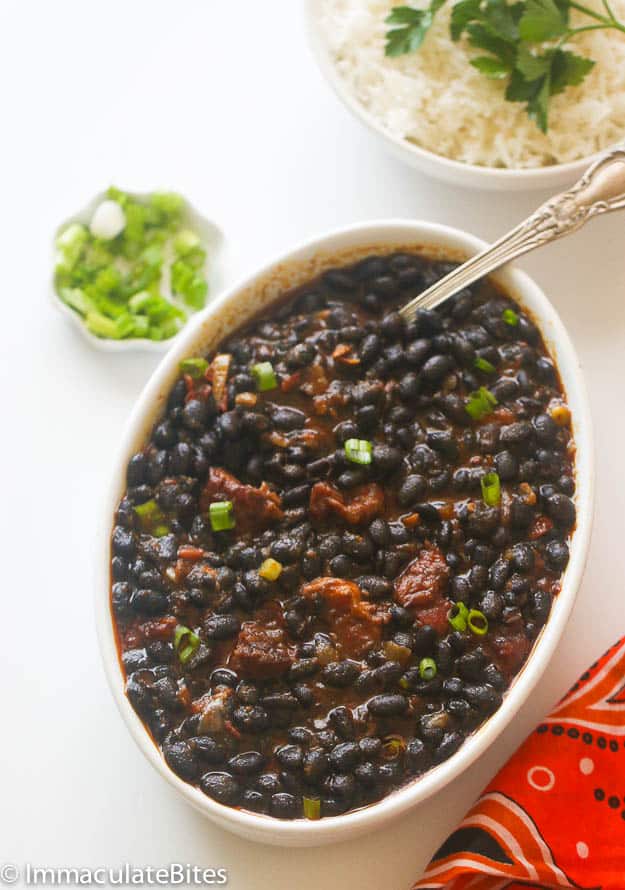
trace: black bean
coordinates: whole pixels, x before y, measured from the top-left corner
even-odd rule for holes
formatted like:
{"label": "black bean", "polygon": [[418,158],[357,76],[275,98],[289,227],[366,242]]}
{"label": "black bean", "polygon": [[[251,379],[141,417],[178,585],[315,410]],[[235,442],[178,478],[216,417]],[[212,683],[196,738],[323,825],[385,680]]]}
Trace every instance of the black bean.
{"label": "black bean", "polygon": [[413,636],[413,651],[418,655],[426,655],[432,652],[434,646],[437,640],[437,632],[431,625],[421,625],[415,629]]}
{"label": "black bean", "polygon": [[532,437],[533,433],[533,429],[532,424],[527,421],[519,421],[502,427],[499,434],[499,439],[502,444],[509,445],[519,445],[527,443]]}
{"label": "black bean", "polygon": [[354,771],[354,775],[359,784],[363,785],[366,788],[372,788],[376,785],[378,774],[376,766],[370,762],[365,762],[355,767]]}
{"label": "black bean", "polygon": [[112,541],[113,551],[115,555],[121,556],[127,558],[132,558],[135,552],[135,540],[133,532],[120,526],[116,526],[113,532]]}
{"label": "black bean", "polygon": [[168,643],[164,640],[155,640],[151,643],[148,643],[146,647],[147,654],[149,655],[151,660],[157,664],[168,664],[173,659],[174,653],[174,648],[172,644]]}
{"label": "black bean", "polygon": [[233,716],[233,722],[241,731],[253,733],[260,733],[267,729],[269,725],[269,717],[265,709],[257,705],[243,705],[234,709]]}
{"label": "black bean", "polygon": [[339,737],[346,739],[353,739],[355,732],[355,724],[353,716],[351,712],[347,707],[340,705],[330,710],[328,714],[328,722],[336,733],[333,740],[337,742]]}
{"label": "black bean", "polygon": [[227,614],[215,614],[207,618],[204,623],[204,632],[209,639],[223,640],[228,639],[236,635],[240,629],[240,621],[235,615]]}
{"label": "black bean", "polygon": [[392,583],[387,579],[379,576],[371,575],[358,576],[357,582],[359,587],[368,593],[370,598],[375,600],[388,596],[392,593],[393,587]]}
{"label": "black bean", "polygon": [[184,425],[191,431],[199,431],[203,429],[209,418],[209,410],[206,402],[200,401],[196,399],[191,399],[184,405],[182,417]]}
{"label": "black bean", "polygon": [[441,453],[447,458],[453,462],[457,459],[459,450],[458,445],[453,433],[447,430],[441,431],[436,430],[428,432],[426,440],[428,446]]}
{"label": "black bean", "polygon": [[435,383],[439,382],[444,377],[453,369],[454,365],[453,359],[447,355],[436,355],[429,357],[422,368],[421,373],[424,379],[430,382]]}
{"label": "black bean", "polygon": [[321,748],[312,748],[303,756],[303,773],[306,780],[311,783],[318,783],[327,773],[329,769],[329,759],[327,753]]}
{"label": "black bean", "polygon": [[553,540],[546,545],[545,552],[548,564],[556,570],[561,570],[565,568],[569,559],[569,550],[568,546],[565,542],[557,540]]}
{"label": "black bean", "polygon": [[298,745],[284,745],[276,750],[275,754],[276,758],[282,767],[287,770],[297,770],[302,766],[303,760],[303,755],[302,748]]}
{"label": "black bean", "polygon": [[228,766],[231,772],[239,776],[251,776],[261,771],[265,761],[265,757],[259,751],[247,751],[236,755],[228,761]]}
{"label": "black bean", "polygon": [[500,618],[503,608],[503,598],[494,590],[487,590],[486,592],[480,601],[479,608],[488,619],[496,620]]}
{"label": "black bean", "polygon": [[203,775],[200,782],[201,790],[208,796],[223,804],[232,805],[238,801],[240,793],[240,787],[232,775],[226,772],[208,772]]}
{"label": "black bean", "polygon": [[323,780],[322,785],[324,792],[330,796],[345,800],[353,797],[356,791],[356,782],[353,774],[344,774],[339,773],[335,774],[331,774]]}
{"label": "black bean", "polygon": [[552,596],[550,592],[544,590],[538,589],[531,595],[532,605],[532,614],[534,618],[542,624],[548,617],[551,610],[552,600]]}
{"label": "black bean", "polygon": [[422,773],[431,765],[431,756],[429,751],[422,740],[417,738],[412,738],[406,743],[405,760],[406,766],[411,773]]}
{"label": "black bean", "polygon": [[[491,587],[497,590],[501,590],[505,584],[510,574],[511,568],[510,562],[506,557],[502,556],[493,563],[488,573],[488,581]],[[483,583],[480,583],[479,587],[483,587]]]}
{"label": "black bean", "polygon": [[127,649],[123,654],[122,659],[125,671],[128,674],[141,669],[149,667],[150,661],[148,654],[145,648]]}
{"label": "black bean", "polygon": [[519,470],[519,465],[517,460],[510,451],[505,450],[498,453],[494,456],[495,468],[502,482],[512,481],[517,478]]}
{"label": "black bean", "polygon": [[349,741],[340,743],[331,750],[329,757],[331,767],[339,772],[346,772],[352,769],[360,760],[361,754],[359,746],[356,742]]}
{"label": "black bean", "polygon": [[126,475],[127,485],[130,487],[138,486],[146,482],[147,461],[145,456],[142,452],[138,452],[131,457],[128,463]]}
{"label": "black bean", "polygon": [[[127,581],[116,581],[112,587],[112,594],[111,598],[112,606],[116,616],[119,618],[127,617],[130,611],[130,601],[132,594],[132,587]],[[114,573],[115,578],[119,573],[119,567]],[[123,574],[126,575],[125,571]]]}
{"label": "black bean", "polygon": [[147,589],[140,589],[134,591],[130,599],[129,605],[132,610],[141,614],[150,615],[156,615],[164,613],[168,609],[169,600],[168,596],[164,593],[160,591]]}
{"label": "black bean", "polygon": [[453,755],[460,747],[464,741],[464,737],[462,733],[455,731],[445,733],[440,743],[434,752],[433,757],[434,763],[440,763]]}
{"label": "black bean", "polygon": [[534,512],[533,507],[522,499],[517,498],[512,501],[510,508],[510,523],[513,527],[522,528],[527,528],[531,523],[534,517]]}
{"label": "black bean", "polygon": [[237,674],[233,671],[227,668],[220,667],[213,670],[210,676],[210,683],[212,687],[225,686],[232,688],[236,687],[238,680]]}
{"label": "black bean", "polygon": [[396,694],[383,694],[372,697],[367,703],[368,711],[375,716],[386,717],[401,715],[407,710],[408,702],[404,696]]}
{"label": "black bean", "polygon": [[264,795],[261,793],[252,789],[245,789],[242,795],[241,802],[242,808],[257,812],[264,812],[266,808],[266,801]]}
{"label": "black bean", "polygon": [[210,736],[198,736],[193,738],[189,739],[189,744],[199,759],[214,765],[220,764],[224,762],[227,755],[224,746],[214,738]]}
{"label": "black bean", "polygon": [[525,573],[529,573],[533,571],[535,561],[533,549],[530,544],[518,543],[513,546],[511,553],[512,566],[519,571]]}
{"label": "black bean", "polygon": [[279,792],[282,786],[280,780],[276,774],[272,773],[264,773],[257,778],[254,784],[255,788],[263,794],[271,794]]}
{"label": "black bean", "polygon": [[299,429],[303,428],[306,422],[306,414],[302,411],[298,409],[286,406],[275,407],[271,415],[274,425],[279,429],[287,431]]}
{"label": "black bean", "polygon": [[344,688],[352,685],[358,675],[359,671],[357,665],[353,662],[346,660],[339,662],[332,662],[325,666],[322,672],[322,680],[327,685],[339,688]]}
{"label": "black bean", "polygon": [[400,506],[410,507],[422,498],[427,488],[427,484],[426,480],[422,475],[416,474],[411,474],[406,477],[399,489],[397,496]]}
{"label": "black bean", "polygon": [[403,672],[402,666],[398,662],[392,661],[387,661],[375,669],[376,680],[381,684],[384,689],[391,689],[396,686]]}
{"label": "black bean", "polygon": [[546,507],[548,515],[553,519],[556,524],[566,529],[570,529],[575,525],[576,517],[576,510],[573,501],[566,495],[560,493],[556,493],[547,499]]}
{"label": "black bean", "polygon": [[361,343],[359,352],[361,363],[366,367],[370,366],[380,353],[382,346],[380,338],[377,334],[372,333],[365,336]]}

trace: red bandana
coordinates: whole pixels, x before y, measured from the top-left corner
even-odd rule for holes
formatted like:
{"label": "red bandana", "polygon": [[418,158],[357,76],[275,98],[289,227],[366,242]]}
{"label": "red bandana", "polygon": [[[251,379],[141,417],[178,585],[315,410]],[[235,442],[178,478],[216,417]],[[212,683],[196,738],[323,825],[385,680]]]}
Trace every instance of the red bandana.
{"label": "red bandana", "polygon": [[504,890],[525,890],[529,887],[550,888],[582,888],[586,890],[625,890],[625,641],[624,637],[592,666],[496,776],[457,829],[436,853],[423,878],[415,885],[414,890]]}

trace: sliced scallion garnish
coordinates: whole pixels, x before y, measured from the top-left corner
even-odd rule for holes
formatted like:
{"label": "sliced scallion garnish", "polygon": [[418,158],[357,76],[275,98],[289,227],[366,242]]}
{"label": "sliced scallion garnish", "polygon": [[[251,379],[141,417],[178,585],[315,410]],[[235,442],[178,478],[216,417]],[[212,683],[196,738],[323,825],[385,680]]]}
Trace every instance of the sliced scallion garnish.
{"label": "sliced scallion garnish", "polygon": [[502,313],[502,318],[505,323],[511,326],[516,326],[519,322],[519,316],[514,310],[510,308],[505,308]]}
{"label": "sliced scallion garnish", "polygon": [[496,472],[492,471],[487,473],[480,479],[483,500],[488,506],[495,507],[499,505],[501,498],[501,493],[500,478]]}
{"label": "sliced scallion garnish", "polygon": [[435,661],[430,657],[423,657],[419,664],[419,674],[422,680],[428,681],[434,679],[437,674],[437,666]]}
{"label": "sliced scallion garnish", "polygon": [[251,372],[256,381],[258,390],[262,392],[277,388],[278,384],[277,378],[275,372],[271,363],[267,361],[258,363],[252,366]]}
{"label": "sliced scallion garnish", "polygon": [[472,609],[468,612],[467,619],[467,627],[476,635],[482,636],[486,634],[488,630],[488,621],[485,615],[480,610]]}
{"label": "sliced scallion garnish", "polygon": [[205,373],[209,366],[208,360],[200,357],[190,357],[183,360],[179,364],[180,372],[188,375],[195,379],[201,378]]}
{"label": "sliced scallion garnish", "polygon": [[369,440],[357,439],[347,439],[344,445],[344,449],[347,459],[355,463],[363,465],[369,465],[372,461],[372,444]]}
{"label": "sliced scallion garnish", "polygon": [[448,620],[453,629],[462,632],[467,629],[467,619],[469,612],[466,606],[463,602],[456,602],[448,612]]}
{"label": "sliced scallion garnish", "polygon": [[495,396],[485,387],[481,386],[478,390],[471,392],[464,408],[473,420],[480,420],[492,412],[493,408],[498,404]]}
{"label": "sliced scallion garnish", "polygon": [[236,523],[233,513],[233,505],[231,501],[212,502],[209,507],[209,515],[212,531],[220,531],[233,529]]}
{"label": "sliced scallion garnish", "polygon": [[185,664],[197,650],[200,644],[200,639],[198,635],[193,632],[190,628],[182,625],[178,625],[175,630],[174,635],[174,647],[182,664]]}
{"label": "sliced scallion garnish", "polygon": [[316,798],[303,797],[303,810],[305,818],[311,820],[318,820],[321,815],[321,803],[320,799]]}
{"label": "sliced scallion garnish", "polygon": [[481,356],[477,356],[474,361],[475,368],[485,373],[491,374],[496,372],[495,366],[489,361]]}

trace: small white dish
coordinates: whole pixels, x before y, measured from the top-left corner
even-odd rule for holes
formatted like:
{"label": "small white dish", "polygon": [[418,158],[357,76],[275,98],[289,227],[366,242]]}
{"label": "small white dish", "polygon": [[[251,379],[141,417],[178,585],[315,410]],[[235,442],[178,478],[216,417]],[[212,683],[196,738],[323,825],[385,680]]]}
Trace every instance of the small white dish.
{"label": "small white dish", "polygon": [[542,189],[555,191],[572,185],[602,152],[575,161],[538,168],[499,168],[475,165],[453,160],[420,147],[404,139],[400,139],[389,133],[356,97],[341,77],[333,60],[319,23],[319,11],[322,0],[306,0],[305,14],[310,46],[320,70],[338,97],[359,120],[364,123],[380,142],[396,157],[425,174],[452,184],[472,188],[501,191],[528,191]]}
{"label": "small white dish", "polygon": [[105,670],[116,704],[134,740],[154,768],[188,802],[210,820],[244,838],[282,846],[313,846],[352,838],[377,829],[426,800],[467,769],[490,746],[516,714],[542,676],[560,640],[576,598],[588,552],[593,514],[594,473],[591,416],[581,369],[571,341],[557,313],[540,288],[524,272],[509,266],[492,275],[535,319],[558,366],[572,416],[576,450],[576,489],[577,522],[572,542],[570,559],[550,616],[524,667],[514,680],[500,708],[448,760],[374,804],[346,814],[314,821],[300,820],[286,821],[224,806],[180,779],[168,766],[126,696],[110,607],[110,544],[114,513],[124,490],[128,458],[143,445],[151,427],[162,412],[170,388],[177,377],[181,359],[215,349],[222,340],[261,311],[266,310],[284,290],[303,283],[330,266],[359,259],[369,253],[408,249],[419,250],[427,255],[463,259],[484,249],[484,241],[457,229],[431,223],[402,220],[386,220],[358,224],[327,233],[284,254],[223,293],[192,320],[150,377],[130,416],[116,458],[96,541],[95,607],[99,640]]}
{"label": "small white dish", "polygon": [[[143,352],[165,352],[188,325],[191,319],[198,312],[192,312],[180,332],[175,336],[163,341],[156,341],[145,338],[133,338],[116,340],[97,337],[89,331],[80,315],[61,300],[56,291],[54,279],[54,269],[57,251],[55,245],[58,235],[71,224],[77,222],[88,226],[96,208],[107,197],[105,192],[99,192],[83,208],[63,221],[55,230],[52,244],[53,256],[53,267],[49,292],[52,303],[70,322],[93,347],[101,351],[112,352],[138,351]],[[223,239],[223,234],[216,224],[205,217],[185,198],[185,209],[182,217],[184,222],[199,235],[202,245],[206,249],[207,257],[204,269],[208,283],[207,303],[211,301],[221,285],[216,258]],[[139,200],[148,199],[151,193],[126,191],[133,198]]]}

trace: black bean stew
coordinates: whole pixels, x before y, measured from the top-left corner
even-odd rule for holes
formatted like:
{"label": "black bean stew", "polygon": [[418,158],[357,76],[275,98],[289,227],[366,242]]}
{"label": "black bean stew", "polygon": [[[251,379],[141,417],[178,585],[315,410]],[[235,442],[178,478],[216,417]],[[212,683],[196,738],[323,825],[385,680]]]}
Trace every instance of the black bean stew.
{"label": "black bean stew", "polygon": [[112,538],[112,604],[129,698],[174,772],[220,803],[283,818],[316,818],[342,813],[376,800],[449,757],[497,707],[547,619],[569,556],[568,541],[575,523],[574,446],[561,381],[535,325],[512,300],[483,283],[406,326],[396,309],[451,268],[409,253],[395,253],[332,269],[289,294],[272,310],[223,343],[217,355],[187,359],[147,444],[128,461],[126,493],[119,506]]}

